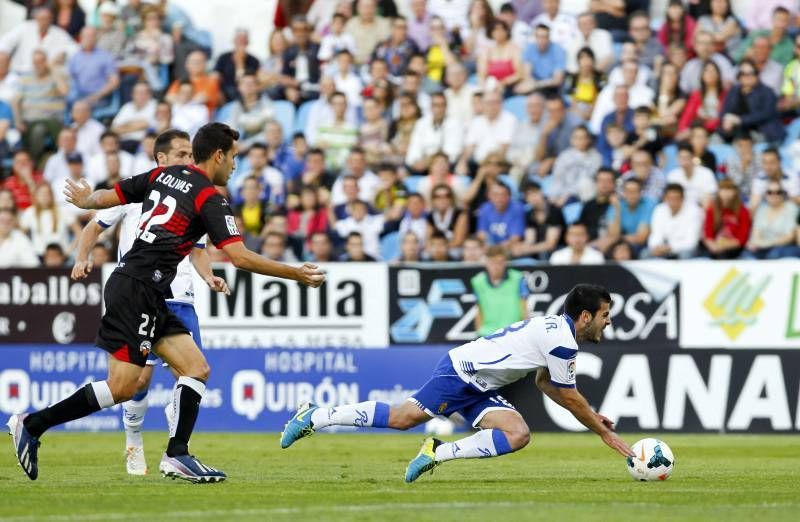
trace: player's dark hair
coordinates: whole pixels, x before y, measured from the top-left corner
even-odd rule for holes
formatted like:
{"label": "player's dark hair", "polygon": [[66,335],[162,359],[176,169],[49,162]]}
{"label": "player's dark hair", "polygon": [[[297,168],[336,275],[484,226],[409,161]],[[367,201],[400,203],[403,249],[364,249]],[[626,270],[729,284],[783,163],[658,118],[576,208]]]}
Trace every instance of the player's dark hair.
{"label": "player's dark hair", "polygon": [[159,134],[156,138],[153,150],[153,158],[156,162],[158,161],[157,156],[160,153],[168,154],[171,149],[171,144],[173,139],[185,139],[186,141],[190,141],[190,137],[187,132],[177,129],[169,129]]}
{"label": "player's dark hair", "polygon": [[583,311],[588,311],[594,317],[603,302],[611,304],[612,300],[610,294],[606,288],[600,285],[588,284],[578,284],[571,289],[565,300],[564,307],[564,313],[574,321],[578,319]]}
{"label": "player's dark hair", "polygon": [[239,139],[239,132],[223,123],[217,122],[212,122],[201,127],[197,132],[192,143],[192,149],[194,161],[199,164],[206,161],[218,150],[222,150],[223,153],[227,153],[233,146],[235,141]]}

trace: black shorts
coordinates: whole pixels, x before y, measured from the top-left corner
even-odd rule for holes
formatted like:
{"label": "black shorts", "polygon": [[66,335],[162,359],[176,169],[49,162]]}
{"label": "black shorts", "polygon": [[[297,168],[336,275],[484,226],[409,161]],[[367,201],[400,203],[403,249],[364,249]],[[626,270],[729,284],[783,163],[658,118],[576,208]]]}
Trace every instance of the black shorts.
{"label": "black shorts", "polygon": [[163,294],[157,290],[129,276],[114,271],[106,282],[104,290],[105,310],[96,339],[95,344],[112,355],[115,359],[144,367],[149,353],[162,337],[178,334],[190,334],[178,317],[167,307]]}

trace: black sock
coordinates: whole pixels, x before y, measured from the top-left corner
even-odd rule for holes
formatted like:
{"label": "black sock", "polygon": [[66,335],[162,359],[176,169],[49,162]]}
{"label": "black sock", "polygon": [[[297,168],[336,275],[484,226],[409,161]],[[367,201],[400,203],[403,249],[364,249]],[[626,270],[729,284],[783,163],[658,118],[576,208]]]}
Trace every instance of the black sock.
{"label": "black sock", "polygon": [[51,406],[27,416],[24,420],[24,426],[32,436],[39,437],[50,428],[73,420],[85,417],[101,409],[91,384],[87,384],[65,399]]}
{"label": "black sock", "polygon": [[188,454],[188,445],[199,411],[201,396],[195,390],[188,386],[182,384],[177,387],[176,393],[177,401],[177,415],[175,433],[169,440],[166,454],[170,457]]}

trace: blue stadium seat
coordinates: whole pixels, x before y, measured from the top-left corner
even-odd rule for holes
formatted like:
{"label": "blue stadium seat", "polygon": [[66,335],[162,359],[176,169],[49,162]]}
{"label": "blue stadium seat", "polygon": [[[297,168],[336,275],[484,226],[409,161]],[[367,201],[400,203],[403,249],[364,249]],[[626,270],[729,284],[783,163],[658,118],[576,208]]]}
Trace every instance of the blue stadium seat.
{"label": "blue stadium seat", "polygon": [[663,152],[665,159],[664,167],[663,170],[665,174],[678,167],[678,150],[676,145],[672,144],[664,147]]}
{"label": "blue stadium seat", "polygon": [[800,138],[800,118],[797,118],[790,123],[786,128],[786,136],[783,145],[784,147],[789,145]]}
{"label": "blue stadium seat", "polygon": [[467,84],[475,86],[478,86],[480,82],[477,73],[474,73],[468,77]]}
{"label": "blue stadium seat", "polygon": [[274,112],[274,119],[280,123],[283,130],[284,140],[285,142],[289,142],[293,133],[295,117],[295,107],[291,102],[283,100],[272,101]]}
{"label": "blue stadium seat", "polygon": [[565,205],[562,209],[562,213],[565,221],[568,225],[574,223],[579,219],[583,206],[583,202],[575,202]]}
{"label": "blue stadium seat", "polygon": [[427,176],[410,176],[405,179],[405,185],[409,193],[414,193],[418,192],[419,186],[422,179]]}
{"label": "blue stadium seat", "polygon": [[727,160],[729,158],[735,153],[735,149],[730,145],[722,143],[714,144],[710,144],[708,148],[711,153],[715,156],[717,163],[718,167],[723,165]]}
{"label": "blue stadium seat", "polygon": [[294,124],[294,133],[301,132],[305,134],[305,130],[308,122],[308,118],[314,101],[307,101],[300,106],[296,113]]}
{"label": "blue stadium seat", "polygon": [[549,196],[549,191],[551,186],[553,182],[553,176],[545,176],[547,177],[537,179],[536,181],[541,188],[542,192],[545,196]]}
{"label": "blue stadium seat", "polygon": [[382,260],[387,261],[394,260],[400,256],[400,237],[399,232],[391,232],[381,238],[380,245],[380,253]]}
{"label": "blue stadium seat", "polygon": [[215,115],[214,120],[220,122],[227,122],[230,117],[232,111],[233,105],[236,103],[233,101],[227,103],[218,109]]}
{"label": "blue stadium seat", "polygon": [[515,116],[517,120],[524,121],[527,119],[526,110],[526,96],[513,96],[506,99],[503,103],[503,108]]}

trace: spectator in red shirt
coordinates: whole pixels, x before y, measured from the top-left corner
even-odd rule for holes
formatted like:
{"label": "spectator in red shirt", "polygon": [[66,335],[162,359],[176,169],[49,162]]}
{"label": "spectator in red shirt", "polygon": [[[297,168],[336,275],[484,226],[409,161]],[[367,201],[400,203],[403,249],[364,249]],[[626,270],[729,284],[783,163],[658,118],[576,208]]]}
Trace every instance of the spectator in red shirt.
{"label": "spectator in red shirt", "polygon": [[22,211],[32,205],[32,196],[35,186],[43,180],[42,174],[34,170],[34,163],[29,153],[24,150],[19,150],[14,154],[12,166],[12,174],[0,183],[0,188],[5,189],[11,192],[16,203],[18,210]]}
{"label": "spectator in red shirt", "polygon": [[681,0],[670,0],[666,13],[666,18],[657,35],[659,41],[664,48],[668,48],[671,44],[683,45],[692,56],[694,53],[693,41],[696,22],[686,10]]}
{"label": "spectator in red shirt", "polygon": [[300,197],[300,207],[289,211],[287,217],[287,230],[288,234],[296,238],[304,244],[304,250],[308,251],[310,247],[310,239],[315,233],[328,231],[328,213],[324,206],[320,205],[316,189],[311,186],[305,186],[301,188]]}
{"label": "spectator in red shirt", "polygon": [[677,139],[686,139],[689,135],[689,129],[694,122],[699,121],[711,133],[715,132],[719,125],[727,91],[724,87],[719,68],[715,62],[708,60],[702,65],[701,88],[691,93],[679,121]]}
{"label": "spectator in red shirt", "polygon": [[720,180],[718,192],[713,202],[706,210],[703,244],[709,256],[715,259],[733,259],[738,258],[748,241],[751,227],[751,215],[741,200],[738,187],[731,179]]}

